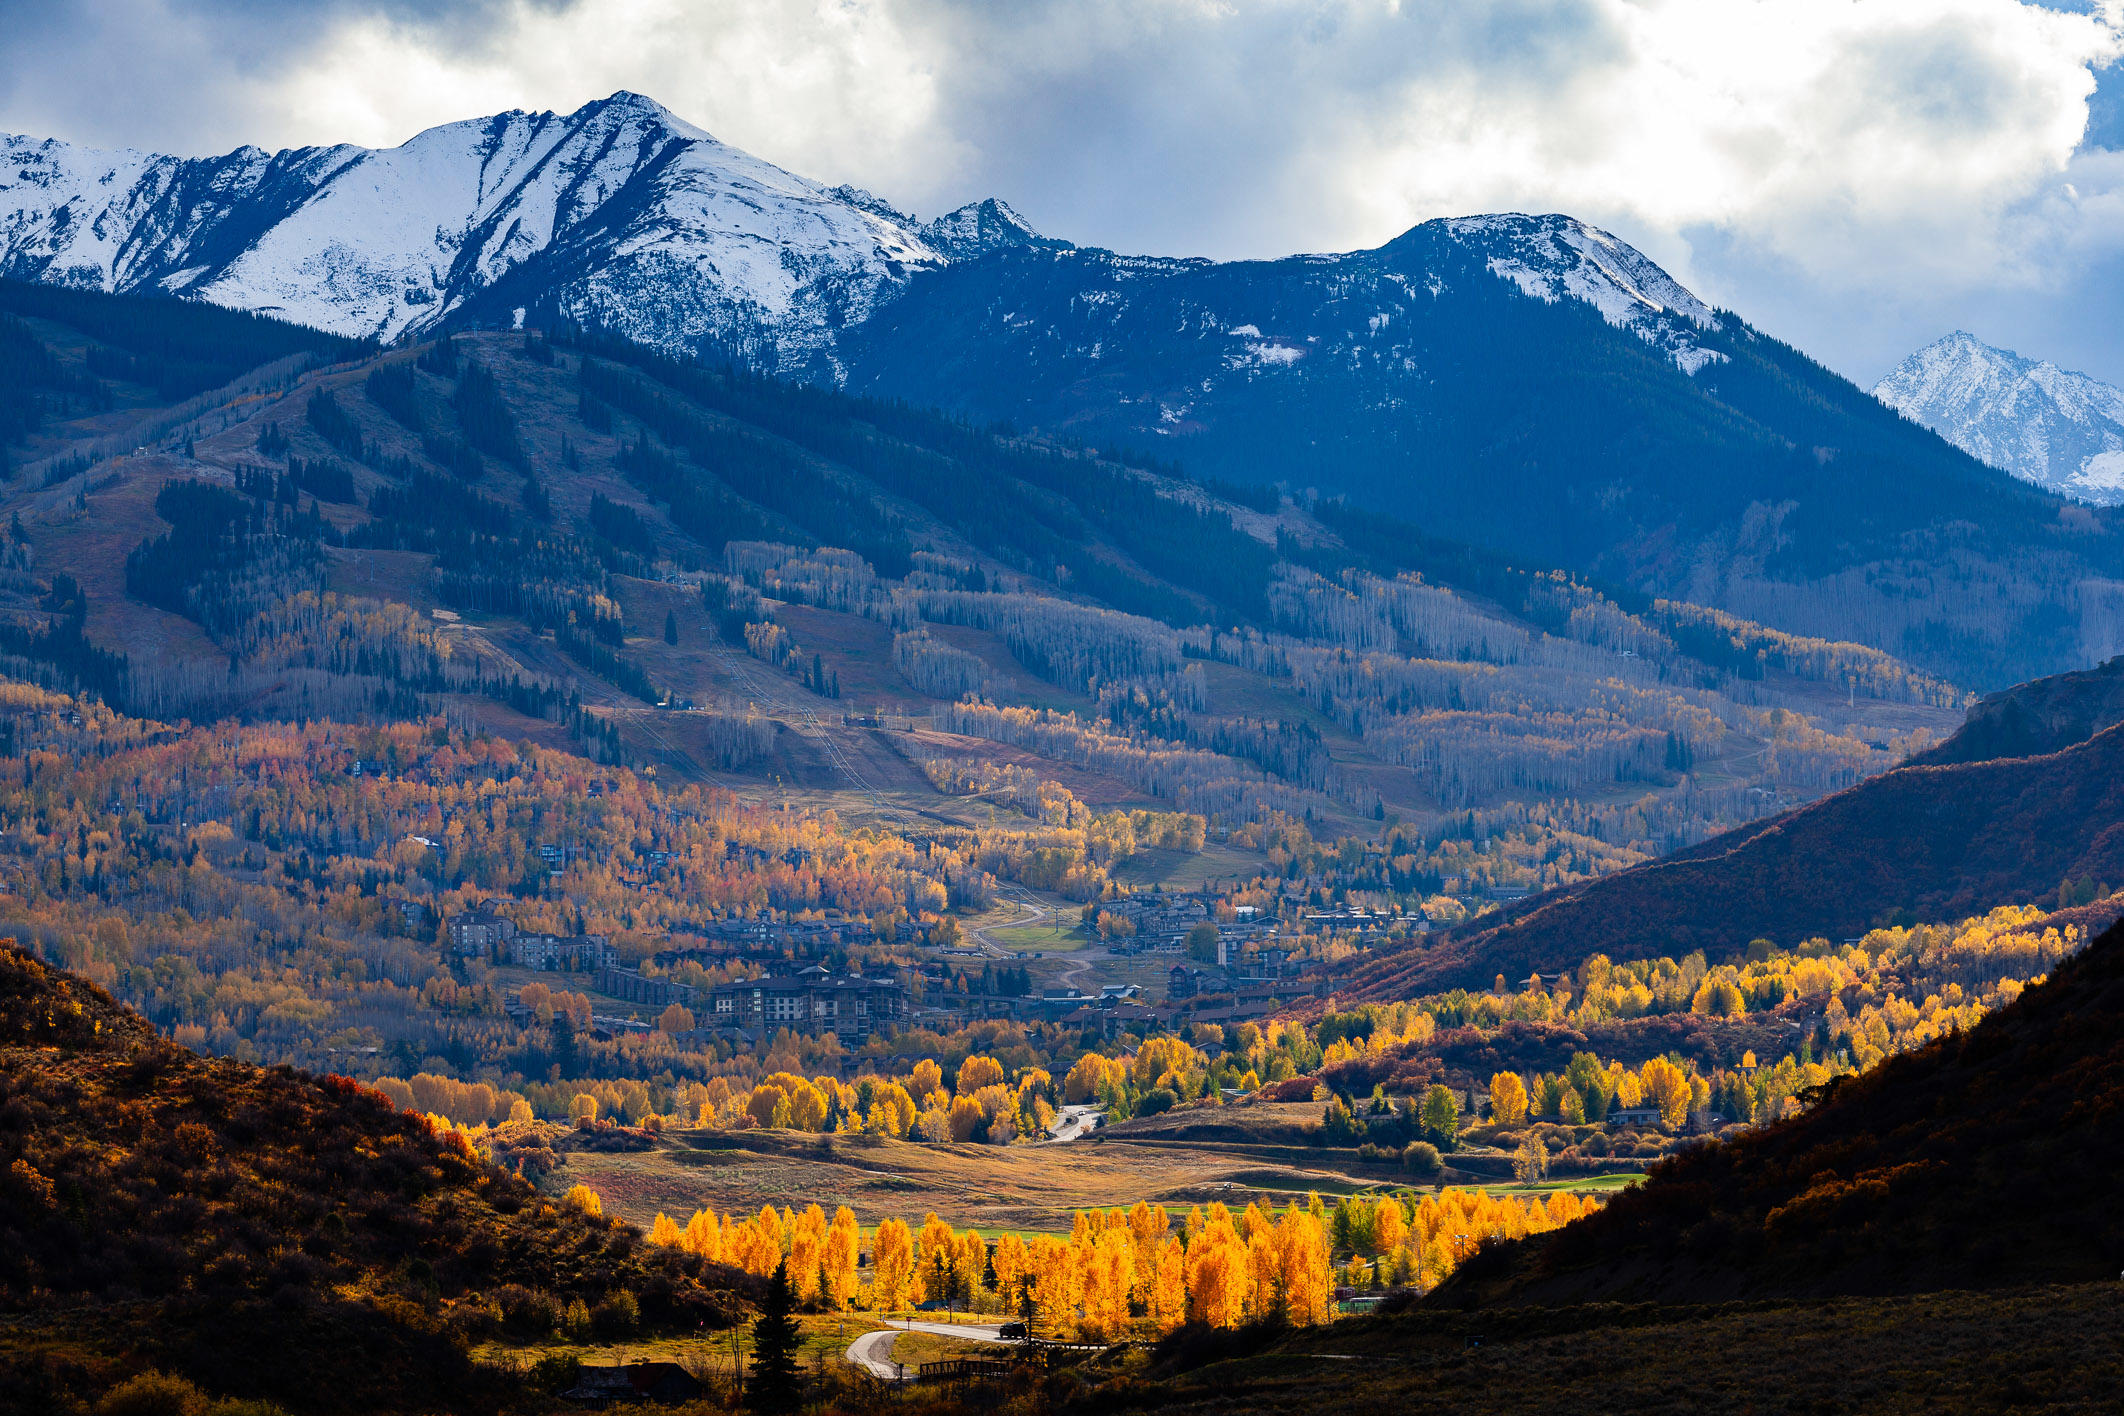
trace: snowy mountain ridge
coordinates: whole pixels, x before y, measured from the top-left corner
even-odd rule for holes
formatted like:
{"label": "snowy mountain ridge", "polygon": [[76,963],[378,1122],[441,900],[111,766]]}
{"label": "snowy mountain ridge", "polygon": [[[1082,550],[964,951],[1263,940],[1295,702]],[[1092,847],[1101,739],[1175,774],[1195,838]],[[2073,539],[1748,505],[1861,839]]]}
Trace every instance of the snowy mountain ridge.
{"label": "snowy mountain ridge", "polygon": [[[1001,200],[979,201],[924,224],[860,188],[822,186],[726,145],[645,97],[624,91],[566,114],[512,112],[435,127],[390,150],[343,145],[185,159],[127,150],[98,151],[31,137],[0,137],[0,276],[74,286],[195,297],[339,332],[388,340],[467,320],[505,322],[521,309],[564,313],[675,353],[718,349],[791,374],[840,379],[839,339],[927,271],[1016,251],[1076,249],[1043,237]],[[1567,217],[1513,214],[1426,223],[1488,259],[1490,272],[1540,301],[1578,300],[1665,350],[1686,373],[1722,357],[1693,338],[1718,324],[1703,304],[1627,243]]]}
{"label": "snowy mountain ridge", "polygon": [[2076,499],[2100,505],[2124,504],[2124,391],[2094,378],[1987,344],[1959,330],[1908,356],[1873,388],[1876,397],[1976,457],[2023,480]]}
{"label": "snowy mountain ridge", "polygon": [[306,148],[269,155],[253,147],[207,160],[89,150],[16,136],[0,141],[0,274],[61,284],[195,297],[349,334],[387,339],[421,333],[458,316],[494,318],[542,302],[670,348],[722,343],[788,366],[829,345],[836,327],[866,314],[881,293],[974,240],[1004,241],[1016,228],[977,208],[942,219],[934,242],[911,218],[849,189],[829,190],[726,145],[637,94],[622,93],[565,115],[514,112],[432,128],[394,149]]}

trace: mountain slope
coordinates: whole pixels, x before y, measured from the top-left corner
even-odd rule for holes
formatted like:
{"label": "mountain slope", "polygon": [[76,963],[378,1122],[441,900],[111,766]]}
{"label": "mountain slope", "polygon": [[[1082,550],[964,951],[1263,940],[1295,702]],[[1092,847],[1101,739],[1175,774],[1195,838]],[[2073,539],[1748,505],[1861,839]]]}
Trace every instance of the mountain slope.
{"label": "mountain slope", "polygon": [[1875,386],[1874,396],[1971,454],[2030,483],[2082,501],[2106,506],[2124,503],[2124,391],[2090,377],[1988,345],[1959,330],[1910,355]]}
{"label": "mountain slope", "polygon": [[[735,1276],[670,1249],[649,1249],[634,1231],[552,1206],[526,1182],[495,1169],[374,1092],[346,1080],[193,1055],[92,985],[17,950],[10,939],[0,953],[0,1299],[11,1323],[0,1347],[0,1384],[18,1392],[67,1386],[143,1364],[181,1372],[215,1393],[274,1399],[295,1411],[491,1410],[510,1401],[515,1382],[470,1363],[454,1334],[477,1334],[505,1313],[520,1326],[576,1297],[595,1304],[621,1288],[635,1295],[646,1325],[693,1332],[701,1322],[725,1327],[741,1313]],[[72,1365],[40,1362],[55,1340]]]}
{"label": "mountain slope", "polygon": [[[2070,882],[2124,879],[2124,726],[2075,735],[2107,717],[2118,669],[2027,687],[2003,699],[2039,702],[2058,727],[2001,734],[1997,704],[1979,705],[1964,733],[1929,756],[1811,805],[1754,823],[1650,863],[1510,908],[1501,922],[1466,929],[1437,944],[1363,959],[1337,985],[1338,998],[1383,1000],[1570,969],[1594,951],[1627,960],[1703,950],[1713,964],[1733,958],[1757,935],[1789,947],[1810,936],[1849,937],[1896,918],[1946,919],[2051,895]],[[1988,750],[2016,754],[2033,748],[2044,755],[1978,756]]]}
{"label": "mountain slope", "polygon": [[2124,1262],[2124,1219],[2113,1201],[2116,1167],[2124,1161],[2124,928],[2118,926],[1966,1034],[1950,1036],[1844,1082],[1802,1115],[1731,1141],[1687,1151],[1659,1166],[1648,1182],[1575,1225],[1481,1255],[1442,1289],[1438,1301],[1518,1304],[1628,1300],[1696,1301],[1751,1297],[1904,1292],[2112,1280]]}
{"label": "mountain slope", "polygon": [[565,115],[514,112],[432,128],[392,150],[340,146],[183,159],[129,151],[99,152],[23,137],[0,139],[0,275],[65,285],[190,296],[351,335],[389,339],[464,320],[509,321],[519,306],[556,308],[673,351],[714,344],[776,367],[801,367],[828,351],[832,336],[914,271],[1033,236],[1011,212],[993,203],[952,214],[927,230],[859,190],[824,188],[722,144],[642,96],[623,92]]}
{"label": "mountain slope", "polygon": [[1712,311],[1637,250],[1568,216],[1493,215],[1429,222],[1374,250],[1235,263],[1124,256],[1039,237],[1003,203],[980,202],[925,224],[854,188],[826,188],[725,146],[637,94],[620,93],[566,115],[510,113],[435,128],[388,152],[342,146],[186,160],[10,137],[0,147],[0,274],[51,283],[196,297],[366,337],[571,321],[679,356],[696,354],[1101,445],[1149,449],[1230,483],[1310,488],[1421,522],[1425,530],[1824,639],[1857,639],[1959,683],[1992,688],[2087,663],[2124,647],[2124,535],[2106,515],[2079,512],[1980,463],[1733,315]]}
{"label": "mountain slope", "polygon": [[850,387],[1072,435],[1094,445],[1153,447],[1203,474],[1314,489],[1417,522],[1426,530],[1819,636],[1859,638],[1961,682],[1997,686],[2073,666],[2119,642],[2108,599],[2088,583],[2124,565],[2124,544],[2108,520],[2065,521],[2059,503],[1973,459],[1732,314],[1714,313],[1629,246],[1566,217],[1513,215],[1428,222],[1376,250],[1239,263],[1144,259],[1079,248],[1028,248],[923,274],[841,341]]}

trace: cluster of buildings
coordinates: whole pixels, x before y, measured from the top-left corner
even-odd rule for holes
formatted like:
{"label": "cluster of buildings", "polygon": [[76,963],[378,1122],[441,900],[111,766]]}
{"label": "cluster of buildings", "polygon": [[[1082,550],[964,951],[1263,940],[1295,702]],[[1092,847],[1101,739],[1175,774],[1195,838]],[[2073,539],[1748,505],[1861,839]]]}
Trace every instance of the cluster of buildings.
{"label": "cluster of buildings", "polygon": [[617,958],[606,936],[595,934],[564,936],[519,930],[514,921],[499,912],[502,902],[490,899],[479,909],[449,918],[446,925],[447,947],[458,957],[487,959],[540,970],[590,973],[616,965]]}
{"label": "cluster of buildings", "polygon": [[[830,909],[814,919],[778,920],[763,912],[753,917],[736,916],[700,921],[684,931],[685,937],[701,941],[697,946],[722,955],[770,950],[777,955],[788,949],[800,957],[813,957],[872,938],[869,920]],[[687,949],[674,949],[667,957],[681,957]]]}
{"label": "cluster of buildings", "polygon": [[699,987],[612,966],[599,971],[595,983],[598,992],[657,1011],[676,1003],[695,1015],[695,1027],[685,1040],[763,1041],[784,1029],[810,1035],[834,1034],[851,1047],[905,1023],[909,1014],[907,990],[895,980],[851,974],[836,975],[816,964],[796,971]]}
{"label": "cluster of buildings", "polygon": [[[713,1038],[760,1041],[785,1028],[807,1034],[833,1033],[851,1045],[905,1023],[911,1013],[906,989],[894,979],[834,974],[818,965],[719,985],[697,986],[623,967],[607,939],[602,935],[556,936],[521,930],[500,910],[504,902],[490,899],[480,908],[450,918],[445,924],[448,947],[453,954],[535,969],[589,974],[588,985],[598,993],[657,1013],[676,1003],[694,1014],[696,1041]],[[786,942],[786,930],[800,926],[775,925],[777,943]],[[751,928],[754,921],[730,921]]]}
{"label": "cluster of buildings", "polygon": [[[708,954],[721,961],[748,957],[768,966],[763,977],[700,986],[624,965],[605,935],[555,935],[520,929],[498,898],[443,921],[447,949],[457,957],[586,976],[582,985],[652,1018],[676,1004],[694,1015],[691,1041],[762,1042],[783,1029],[811,1035],[834,1034],[850,1045],[913,1023],[944,1028],[989,1018],[1050,1022],[1114,1035],[1124,1030],[1258,1019],[1315,987],[1299,980],[1304,962],[1278,932],[1278,918],[1243,908],[1218,921],[1206,895],[1151,892],[1108,901],[1099,908],[1127,920],[1135,932],[1111,941],[1117,952],[1186,951],[1190,936],[1208,922],[1217,929],[1216,961],[1182,958],[1169,970],[1166,999],[1154,1005],[1133,985],[1110,985],[1093,994],[1055,987],[1036,995],[978,994],[949,996],[917,1011],[906,987],[895,979],[838,974],[815,962],[871,938],[870,921],[831,910],[809,920],[776,919],[767,914],[704,920],[686,930],[655,961],[666,969],[692,955]],[[1308,918],[1310,926],[1364,929],[1377,921],[1341,912]],[[628,1032],[650,1026],[636,1020],[602,1020]]]}

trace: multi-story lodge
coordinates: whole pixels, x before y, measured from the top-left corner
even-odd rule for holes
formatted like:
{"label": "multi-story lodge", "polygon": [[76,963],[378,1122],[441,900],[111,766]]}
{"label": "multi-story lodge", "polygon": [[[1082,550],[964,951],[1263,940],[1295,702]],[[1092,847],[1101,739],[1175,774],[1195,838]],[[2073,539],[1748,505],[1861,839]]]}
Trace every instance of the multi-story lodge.
{"label": "multi-story lodge", "polygon": [[464,957],[493,956],[498,949],[504,950],[517,933],[514,921],[493,911],[491,906],[497,902],[489,901],[488,907],[454,916],[447,923],[447,939],[452,952]]}
{"label": "multi-story lodge", "polygon": [[790,976],[770,976],[720,985],[708,990],[707,1013],[697,1021],[704,1027],[733,1028],[763,1036],[785,1028],[808,1034],[836,1033],[844,1042],[858,1042],[901,1022],[908,1012],[905,990],[894,981],[853,976],[833,976],[815,965]]}
{"label": "multi-story lodge", "polygon": [[498,912],[499,900],[489,900],[483,908],[452,917],[445,927],[450,950],[459,956],[487,958],[534,969],[590,972],[613,965],[615,954],[604,935],[562,936],[520,931],[514,921]]}
{"label": "multi-story lodge", "polygon": [[604,935],[563,936],[519,933],[510,941],[508,952],[509,961],[519,966],[542,970],[564,970],[574,972],[592,972],[610,967],[616,959],[615,952]]}

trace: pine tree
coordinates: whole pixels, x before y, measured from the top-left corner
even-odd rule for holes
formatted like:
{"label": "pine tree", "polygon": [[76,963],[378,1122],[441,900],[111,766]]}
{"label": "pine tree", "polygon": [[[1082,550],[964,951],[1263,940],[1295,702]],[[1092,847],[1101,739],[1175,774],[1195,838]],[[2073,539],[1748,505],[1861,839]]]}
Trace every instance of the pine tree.
{"label": "pine tree", "polygon": [[678,642],[678,627],[674,611],[667,611],[667,615],[664,630],[664,639],[667,644],[676,646]]}
{"label": "pine tree", "polygon": [[760,1315],[753,1327],[753,1350],[747,1394],[751,1407],[757,1411],[773,1413],[796,1411],[802,1399],[795,1364],[800,1332],[790,1315],[795,1301],[785,1261],[776,1267],[760,1305]]}

